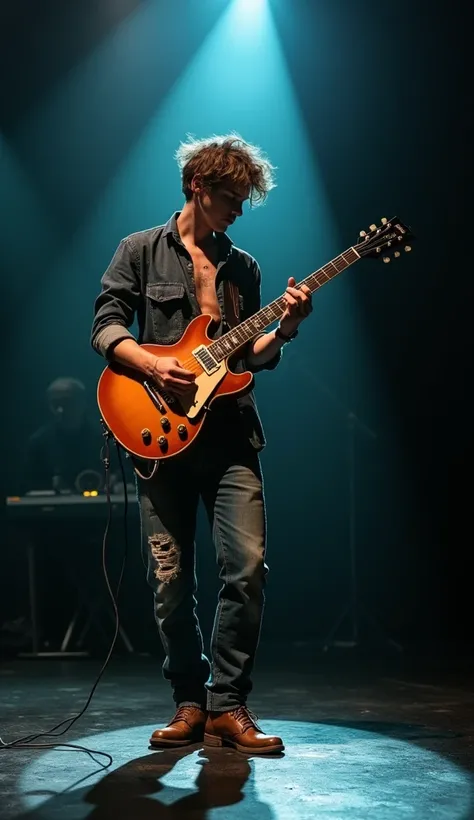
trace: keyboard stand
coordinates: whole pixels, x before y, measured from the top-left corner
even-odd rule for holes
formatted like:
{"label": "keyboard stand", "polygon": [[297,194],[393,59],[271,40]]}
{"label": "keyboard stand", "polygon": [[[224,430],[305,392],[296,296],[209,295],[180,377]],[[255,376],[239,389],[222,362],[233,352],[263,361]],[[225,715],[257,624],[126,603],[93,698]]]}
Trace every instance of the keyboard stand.
{"label": "keyboard stand", "polygon": [[[101,609],[108,614],[115,624],[115,613],[103,607],[102,602],[90,600],[86,602],[86,597],[83,590],[78,590],[82,598],[70,621],[60,646],[60,650],[40,650],[37,585],[36,578],[36,556],[34,540],[30,537],[27,542],[28,587],[31,625],[31,651],[18,653],[18,657],[29,658],[52,658],[56,657],[71,658],[88,657],[90,653],[85,650],[74,650],[68,649],[75,629],[79,622],[82,613],[87,613],[87,619],[77,640],[77,646],[82,647],[85,636],[94,622],[103,633],[105,642],[108,638],[95,614]],[[128,653],[133,653],[134,649],[127,634],[120,624],[118,632]]]}

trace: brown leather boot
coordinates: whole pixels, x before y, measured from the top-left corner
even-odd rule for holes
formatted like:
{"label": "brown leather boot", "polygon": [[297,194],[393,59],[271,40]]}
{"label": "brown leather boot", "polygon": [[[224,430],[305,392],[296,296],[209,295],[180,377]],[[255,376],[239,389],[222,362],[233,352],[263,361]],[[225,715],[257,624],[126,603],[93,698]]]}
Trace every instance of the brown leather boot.
{"label": "brown leather boot", "polygon": [[275,753],[283,751],[284,747],[282,739],[276,736],[265,735],[257,724],[255,718],[246,707],[241,706],[231,711],[225,712],[209,712],[205,727],[204,744],[210,746],[230,746],[242,752],[249,754],[260,754]]}
{"label": "brown leather boot", "polygon": [[194,743],[202,742],[206,717],[206,712],[197,707],[191,706],[182,706],[177,711],[170,723],[165,727],[154,731],[150,739],[150,745],[157,748],[175,746],[182,746]]}

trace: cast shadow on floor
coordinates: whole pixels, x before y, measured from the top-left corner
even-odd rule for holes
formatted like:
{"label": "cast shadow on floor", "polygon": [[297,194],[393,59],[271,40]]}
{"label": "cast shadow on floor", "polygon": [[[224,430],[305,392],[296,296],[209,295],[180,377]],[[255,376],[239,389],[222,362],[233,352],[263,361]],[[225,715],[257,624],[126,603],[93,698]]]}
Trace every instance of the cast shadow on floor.
{"label": "cast shadow on floor", "polygon": [[[58,820],[66,818],[83,816],[89,820],[150,820],[173,820],[190,816],[195,820],[206,820],[211,809],[242,804],[242,817],[263,820],[272,820],[275,816],[271,808],[258,798],[255,787],[252,760],[232,749],[203,749],[195,745],[184,748],[160,751],[134,759],[110,773],[105,773],[100,781],[91,786],[80,786],[81,780],[59,793],[53,793],[37,807],[18,816],[18,820]],[[180,760],[197,752],[198,773],[192,790],[186,778],[186,788],[172,787],[162,784],[161,779],[170,774]],[[267,759],[269,766],[283,754]],[[38,792],[30,793],[29,797],[40,796]]]}

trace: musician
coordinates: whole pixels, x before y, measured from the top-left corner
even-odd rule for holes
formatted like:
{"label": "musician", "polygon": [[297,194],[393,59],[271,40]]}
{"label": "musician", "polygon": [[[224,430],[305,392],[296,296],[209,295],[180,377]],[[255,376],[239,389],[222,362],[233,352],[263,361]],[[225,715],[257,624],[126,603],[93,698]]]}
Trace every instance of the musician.
{"label": "musician", "polygon": [[[170,681],[177,710],[169,725],[152,733],[152,747],[175,746],[204,741],[211,745],[228,744],[247,754],[282,751],[282,738],[263,734],[246,706],[263,612],[265,576],[265,507],[259,453],[266,442],[252,392],[245,396],[216,400],[193,444],[175,457],[162,460],[151,480],[138,479],[143,534],[149,555],[148,579],[154,590],[155,614],[166,657],[163,666],[164,678]],[[274,186],[274,168],[258,148],[233,135],[183,143],[175,154],[181,171],[185,202],[181,211],[174,213],[166,224],[123,237],[102,279],[102,290],[96,301],[91,341],[95,350],[110,360],[138,369],[170,394],[179,398],[193,391],[194,374],[172,355],[158,358],[140,347],[140,343],[177,343],[191,319],[201,313],[212,315],[215,338],[230,328],[233,311],[241,322],[260,309],[260,268],[253,257],[236,247],[226,234],[229,227],[242,215],[245,201],[259,205]],[[222,583],[211,642],[211,662],[203,653],[202,637],[196,613],[194,539],[198,497],[203,499],[211,526]],[[242,352],[237,371],[271,369],[279,363],[282,346],[291,340],[311,310],[310,289],[297,289],[291,277],[285,290],[286,309],[276,330],[256,335]],[[128,329],[137,315],[139,329],[138,344]]]}
{"label": "musician", "polygon": [[100,453],[102,444],[100,423],[94,424],[89,418],[87,412],[86,390],[84,384],[74,377],[56,378],[47,388],[46,396],[51,419],[30,437],[27,445],[25,474],[23,478],[27,490],[52,490],[79,493],[84,490],[99,489],[103,481],[103,470],[100,458]]}

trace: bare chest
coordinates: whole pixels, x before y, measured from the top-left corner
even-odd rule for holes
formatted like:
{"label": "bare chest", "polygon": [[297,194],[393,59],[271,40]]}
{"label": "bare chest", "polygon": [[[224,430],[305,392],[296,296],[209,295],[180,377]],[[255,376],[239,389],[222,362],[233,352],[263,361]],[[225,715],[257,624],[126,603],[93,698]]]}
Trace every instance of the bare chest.
{"label": "bare chest", "polygon": [[221,314],[216,291],[216,277],[217,269],[213,259],[203,253],[198,251],[191,254],[193,264],[196,295],[202,313],[210,314],[218,324],[221,318]]}

